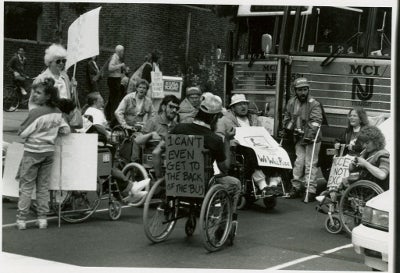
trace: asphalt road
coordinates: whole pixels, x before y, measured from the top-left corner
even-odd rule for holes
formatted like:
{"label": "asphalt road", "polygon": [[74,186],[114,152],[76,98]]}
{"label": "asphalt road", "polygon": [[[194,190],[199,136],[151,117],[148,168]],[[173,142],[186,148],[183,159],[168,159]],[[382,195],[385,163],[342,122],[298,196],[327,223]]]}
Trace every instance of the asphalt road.
{"label": "asphalt road", "polygon": [[[263,270],[267,269],[332,271],[371,271],[363,263],[363,258],[355,253],[352,247],[350,238],[344,234],[333,235],[328,233],[323,226],[326,215],[315,212],[316,203],[303,204],[299,199],[291,200],[279,199],[276,209],[266,211],[261,202],[239,212],[239,227],[234,246],[225,248],[218,252],[209,253],[203,248],[201,236],[197,227],[193,237],[187,238],[184,229],[185,219],[180,219],[168,241],[158,244],[153,244],[145,237],[142,220],[142,209],[131,207],[124,208],[120,219],[116,221],[109,221],[107,210],[95,214],[84,223],[72,224],[61,222],[60,228],[56,217],[50,217],[48,230],[40,230],[35,227],[33,221],[35,215],[31,215],[28,230],[18,231],[15,227],[16,199],[2,203],[2,268],[7,268],[9,272],[20,272],[19,269],[31,272],[39,272],[43,269],[59,270],[63,272],[70,269],[75,272],[75,266],[80,266],[86,269],[90,267],[104,267],[157,269],[161,268],[168,269],[176,268],[181,269],[236,269]],[[20,122],[26,117],[27,112],[3,113],[3,139],[10,142],[18,140],[15,135]]]}

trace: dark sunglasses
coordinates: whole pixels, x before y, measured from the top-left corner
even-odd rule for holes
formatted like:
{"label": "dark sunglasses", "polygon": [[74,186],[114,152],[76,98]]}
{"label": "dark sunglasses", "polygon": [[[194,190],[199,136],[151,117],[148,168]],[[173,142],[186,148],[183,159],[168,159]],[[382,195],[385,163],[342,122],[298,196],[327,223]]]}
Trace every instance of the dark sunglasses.
{"label": "dark sunglasses", "polygon": [[176,109],[178,111],[180,109],[179,106],[168,104],[168,107],[171,109]]}
{"label": "dark sunglasses", "polygon": [[65,64],[67,60],[65,59],[58,59],[56,62],[55,60],[56,64],[60,64],[62,62],[64,64]]}

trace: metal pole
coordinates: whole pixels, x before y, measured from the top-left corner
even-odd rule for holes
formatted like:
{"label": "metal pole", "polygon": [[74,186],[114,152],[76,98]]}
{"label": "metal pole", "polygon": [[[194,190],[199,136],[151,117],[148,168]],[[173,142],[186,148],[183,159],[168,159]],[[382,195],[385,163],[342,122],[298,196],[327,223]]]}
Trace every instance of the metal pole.
{"label": "metal pole", "polygon": [[312,168],[314,156],[315,149],[316,143],[316,141],[318,137],[320,131],[321,125],[319,125],[318,128],[317,133],[314,140],[312,152],[310,166],[308,179],[307,183],[306,194],[304,201],[306,203],[308,203],[309,188],[311,177]]}

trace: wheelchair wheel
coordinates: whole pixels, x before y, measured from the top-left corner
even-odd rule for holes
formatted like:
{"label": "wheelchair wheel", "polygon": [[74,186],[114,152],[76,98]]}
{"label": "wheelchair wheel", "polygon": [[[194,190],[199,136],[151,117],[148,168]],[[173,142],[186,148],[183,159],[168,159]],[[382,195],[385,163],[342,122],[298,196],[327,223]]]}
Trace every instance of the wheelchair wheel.
{"label": "wheelchair wheel", "polygon": [[119,146],[122,142],[127,136],[126,132],[123,128],[122,126],[118,125],[114,127],[113,126],[111,133],[111,143],[116,146]]}
{"label": "wheelchair wheel", "polygon": [[[122,170],[123,173],[128,179],[134,183],[136,183],[139,181],[149,178],[148,174],[144,167],[142,165],[133,162],[126,165]],[[146,196],[144,194],[143,198],[134,203],[130,203],[130,205],[135,206],[135,207],[140,206],[145,202]],[[149,192],[150,186],[151,185],[147,185],[142,191],[144,191]]]}
{"label": "wheelchair wheel", "polygon": [[237,205],[237,209],[240,210],[244,209],[246,206],[247,201],[246,200],[245,196],[241,195],[240,195]]}
{"label": "wheelchair wheel", "polygon": [[338,215],[332,215],[332,220],[334,221],[331,221],[329,217],[326,218],[325,223],[325,227],[328,232],[332,234],[337,234],[341,232],[343,226],[341,221]]}
{"label": "wheelchair wheel", "polygon": [[166,195],[165,184],[165,179],[159,179],[152,187],[145,200],[143,217],[144,229],[147,238],[151,241],[156,243],[161,242],[167,239],[173,230],[177,220],[176,220],[178,212],[177,200],[168,200]]}
{"label": "wheelchair wheel", "polygon": [[100,198],[97,191],[69,191],[67,196],[61,204],[61,219],[67,222],[72,223],[77,223],[82,222],[91,216],[95,212],[98,207],[100,203]]}
{"label": "wheelchair wheel", "polygon": [[374,197],[383,192],[383,190],[380,186],[373,182],[365,180],[361,180],[356,182],[347,188],[343,194],[340,201],[339,208],[339,214],[343,227],[347,234],[351,235],[352,229],[360,224],[362,216],[363,210],[367,201]]}
{"label": "wheelchair wheel", "polygon": [[265,207],[266,207],[267,210],[273,209],[276,206],[277,202],[277,198],[274,196],[270,196],[272,197],[267,197],[263,198],[263,202]]}
{"label": "wheelchair wheel", "polygon": [[109,211],[108,209],[110,219],[112,220],[116,220],[120,218],[122,212],[122,208],[121,203],[115,200],[114,200],[109,203]]}
{"label": "wheelchair wheel", "polygon": [[192,214],[190,214],[190,215],[186,222],[185,227],[185,232],[188,237],[191,237],[193,234],[195,230],[196,226],[196,216]]}
{"label": "wheelchair wheel", "polygon": [[231,199],[226,189],[221,185],[213,185],[208,191],[203,201],[200,214],[200,224],[204,247],[211,252],[219,250],[224,244],[228,237],[232,221],[232,206]]}

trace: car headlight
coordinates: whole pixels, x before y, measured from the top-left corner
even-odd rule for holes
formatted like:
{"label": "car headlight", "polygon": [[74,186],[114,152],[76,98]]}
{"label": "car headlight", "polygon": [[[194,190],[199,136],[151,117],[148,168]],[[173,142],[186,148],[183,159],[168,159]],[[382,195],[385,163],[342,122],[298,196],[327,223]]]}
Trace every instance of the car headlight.
{"label": "car headlight", "polygon": [[370,207],[365,207],[362,216],[362,224],[369,227],[385,231],[388,231],[389,223],[389,213],[385,211],[378,210]]}

